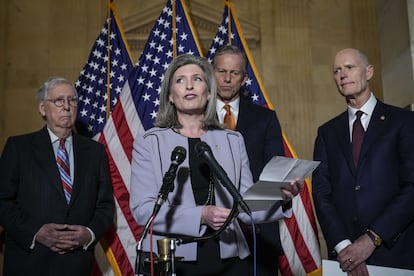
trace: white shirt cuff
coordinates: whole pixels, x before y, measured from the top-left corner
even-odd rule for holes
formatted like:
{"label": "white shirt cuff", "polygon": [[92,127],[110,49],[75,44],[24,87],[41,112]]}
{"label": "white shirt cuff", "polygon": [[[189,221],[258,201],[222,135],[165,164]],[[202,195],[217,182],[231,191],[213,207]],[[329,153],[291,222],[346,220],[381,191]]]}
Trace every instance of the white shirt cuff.
{"label": "white shirt cuff", "polygon": [[35,247],[37,234],[34,235],[36,236],[34,236],[31,244],[29,248],[31,250],[33,250]]}
{"label": "white shirt cuff", "polygon": [[344,240],[338,243],[335,247],[336,248],[334,248],[338,255],[345,247],[346,247],[351,244],[353,243],[348,239],[347,239],[345,240]]}
{"label": "white shirt cuff", "polygon": [[86,250],[87,250],[90,245],[95,241],[95,235],[93,231],[88,227],[85,228],[90,232],[91,236],[91,239],[87,244],[83,245],[83,249]]}

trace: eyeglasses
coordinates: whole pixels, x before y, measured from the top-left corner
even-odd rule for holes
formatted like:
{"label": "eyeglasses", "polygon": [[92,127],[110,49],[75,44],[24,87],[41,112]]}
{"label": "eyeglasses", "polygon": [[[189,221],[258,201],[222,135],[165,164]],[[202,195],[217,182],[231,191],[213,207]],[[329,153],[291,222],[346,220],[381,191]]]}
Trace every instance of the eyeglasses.
{"label": "eyeglasses", "polygon": [[78,98],[76,97],[70,97],[66,99],[65,98],[49,99],[47,99],[45,100],[51,102],[55,104],[55,106],[60,107],[64,106],[64,105],[66,101],[67,100],[70,106],[75,107],[77,107],[78,103]]}
{"label": "eyeglasses", "polygon": [[55,106],[60,107],[64,106],[64,105],[66,101],[67,100],[70,106],[75,107],[77,107],[78,103],[78,98],[76,97],[70,97],[66,99],[65,98],[49,99],[47,99],[45,100],[51,102],[55,104]]}

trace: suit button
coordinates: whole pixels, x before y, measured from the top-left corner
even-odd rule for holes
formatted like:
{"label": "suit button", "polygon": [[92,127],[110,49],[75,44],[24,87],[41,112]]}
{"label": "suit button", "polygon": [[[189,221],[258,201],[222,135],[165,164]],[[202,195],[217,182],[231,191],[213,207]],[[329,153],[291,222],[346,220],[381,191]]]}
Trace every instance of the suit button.
{"label": "suit button", "polygon": [[359,191],[361,188],[361,186],[360,185],[356,185],[355,187],[355,191]]}

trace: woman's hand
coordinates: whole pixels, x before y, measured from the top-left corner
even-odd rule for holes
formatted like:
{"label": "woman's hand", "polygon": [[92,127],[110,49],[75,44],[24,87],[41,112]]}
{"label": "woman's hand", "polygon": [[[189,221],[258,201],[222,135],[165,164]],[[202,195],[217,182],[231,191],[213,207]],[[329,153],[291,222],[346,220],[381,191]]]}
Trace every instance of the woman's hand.
{"label": "woman's hand", "polygon": [[299,179],[300,178],[296,178],[295,180],[290,183],[288,187],[281,188],[284,195],[284,201],[287,202],[291,200],[301,192],[304,186],[304,181]]}
{"label": "woman's hand", "polygon": [[224,223],[229,215],[231,211],[230,209],[211,205],[207,205],[203,208],[202,213],[201,220],[201,224],[205,224],[212,228],[214,230],[218,230]]}

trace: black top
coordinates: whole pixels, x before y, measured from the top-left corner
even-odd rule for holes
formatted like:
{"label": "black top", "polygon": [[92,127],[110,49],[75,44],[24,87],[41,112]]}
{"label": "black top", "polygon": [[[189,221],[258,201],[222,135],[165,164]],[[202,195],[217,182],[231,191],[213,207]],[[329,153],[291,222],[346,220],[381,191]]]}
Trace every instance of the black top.
{"label": "black top", "polygon": [[211,193],[213,192],[212,187],[210,187],[211,178],[211,174],[209,166],[202,160],[198,157],[195,148],[194,148],[197,143],[201,141],[200,138],[188,138],[189,148],[189,161],[191,182],[196,204],[199,205],[205,205],[210,193],[214,204],[214,197]]}

